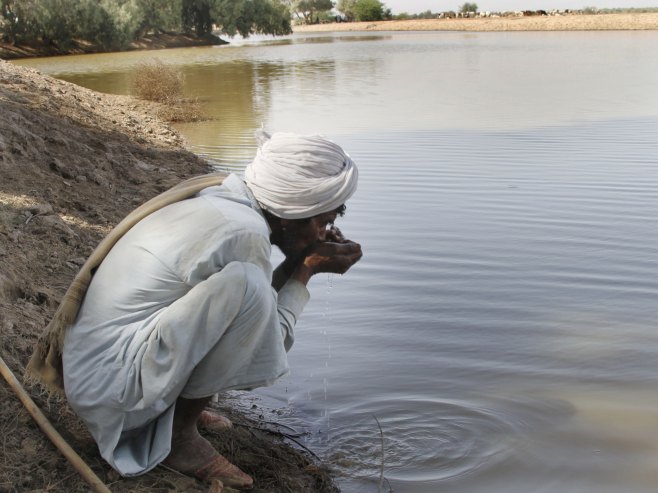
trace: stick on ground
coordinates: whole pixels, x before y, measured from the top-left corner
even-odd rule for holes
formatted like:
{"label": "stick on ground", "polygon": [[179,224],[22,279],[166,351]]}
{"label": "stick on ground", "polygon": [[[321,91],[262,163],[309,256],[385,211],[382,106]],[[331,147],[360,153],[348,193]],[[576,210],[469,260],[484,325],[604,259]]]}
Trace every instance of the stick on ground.
{"label": "stick on ground", "polygon": [[0,358],[0,372],[14,392],[16,393],[22,403],[41,429],[79,473],[89,484],[96,493],[111,493],[107,487],[72,448],[68,444],[52,425],[31,398],[1,357]]}

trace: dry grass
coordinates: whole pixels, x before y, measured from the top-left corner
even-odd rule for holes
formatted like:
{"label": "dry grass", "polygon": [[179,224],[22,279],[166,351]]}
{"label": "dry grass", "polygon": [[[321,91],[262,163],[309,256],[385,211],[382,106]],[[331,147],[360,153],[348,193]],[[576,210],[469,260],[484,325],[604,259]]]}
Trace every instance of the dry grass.
{"label": "dry grass", "polygon": [[182,99],[172,103],[168,103],[162,104],[157,113],[157,116],[163,120],[169,122],[190,122],[204,120],[206,119],[201,110],[201,104],[196,100]]}
{"label": "dry grass", "polygon": [[184,76],[181,70],[173,66],[165,64],[158,60],[150,62],[144,62],[138,65],[135,71],[133,82],[133,94],[138,98],[159,103],[158,117],[168,122],[184,122],[197,121],[202,119],[201,107],[198,101],[184,98],[183,94]]}
{"label": "dry grass", "polygon": [[181,71],[173,66],[166,65],[157,59],[152,62],[144,62],[138,65],[135,71],[133,83],[133,90],[135,95],[142,99],[163,103],[170,103],[183,99],[183,89],[184,77]]}

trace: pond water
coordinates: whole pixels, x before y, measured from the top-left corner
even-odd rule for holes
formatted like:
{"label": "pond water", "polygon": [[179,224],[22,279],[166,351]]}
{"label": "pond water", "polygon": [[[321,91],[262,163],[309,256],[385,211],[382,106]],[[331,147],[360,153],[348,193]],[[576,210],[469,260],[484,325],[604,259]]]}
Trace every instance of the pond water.
{"label": "pond water", "polygon": [[346,235],[362,243],[365,258],[345,276],[316,276],[311,283],[312,300],[297,327],[297,342],[290,354],[291,376],[257,394],[273,412],[272,418],[306,433],[298,439],[336,469],[344,492],[384,491],[409,492],[502,492],[655,493],[658,489],[658,49],[658,32],[516,33],[473,33],[438,32],[296,35],[281,39],[261,38],[220,47],[31,60],[21,63],[90,88],[111,93],[128,93],[135,64],[155,58],[180,66],[186,74],[186,94],[200,99],[213,120],[177,126],[195,150],[227,169],[240,170],[254,153],[255,128],[323,133],[343,145],[360,167],[360,187],[339,224]]}

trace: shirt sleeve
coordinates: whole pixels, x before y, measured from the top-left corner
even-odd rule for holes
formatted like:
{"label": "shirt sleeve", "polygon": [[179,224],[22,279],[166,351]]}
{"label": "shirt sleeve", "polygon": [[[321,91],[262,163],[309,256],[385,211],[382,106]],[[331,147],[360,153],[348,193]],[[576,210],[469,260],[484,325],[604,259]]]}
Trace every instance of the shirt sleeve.
{"label": "shirt sleeve", "polygon": [[310,297],[309,291],[304,284],[296,280],[290,279],[284,285],[278,292],[278,310],[281,332],[286,351],[289,351],[294,342],[294,329],[295,325]]}
{"label": "shirt sleeve", "polygon": [[271,246],[268,239],[257,232],[240,230],[223,237],[220,243],[199,256],[198,260],[188,274],[185,282],[191,285],[197,284],[222,268],[232,262],[242,262],[255,264],[263,271],[265,279],[277,300],[279,327],[286,351],[290,349],[294,341],[294,328],[305,306],[310,299],[310,295],[305,285],[297,280],[288,280],[277,293],[271,285],[273,268],[270,260]]}

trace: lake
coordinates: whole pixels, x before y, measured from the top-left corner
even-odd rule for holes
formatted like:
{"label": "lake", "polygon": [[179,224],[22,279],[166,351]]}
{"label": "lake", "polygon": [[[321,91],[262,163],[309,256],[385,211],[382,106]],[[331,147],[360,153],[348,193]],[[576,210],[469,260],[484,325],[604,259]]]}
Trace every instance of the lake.
{"label": "lake", "polygon": [[266,417],[304,433],[298,439],[335,469],[345,492],[383,491],[485,493],[655,493],[658,489],[658,49],[658,32],[583,32],[505,33],[408,32],[304,35],[238,40],[229,46],[28,60],[19,62],[98,91],[130,94],[132,72],[139,62],[156,58],[181,67],[186,77],[185,94],[199,98],[212,121],[177,125],[194,151],[207,156],[220,168],[240,171],[255,153],[254,130],[317,132],[336,140],[352,155],[360,170],[360,187],[338,224],[347,236],[363,244],[364,258],[346,276],[318,275],[311,281],[312,300],[297,326],[297,340],[290,354],[291,375],[247,401],[267,408]]}

